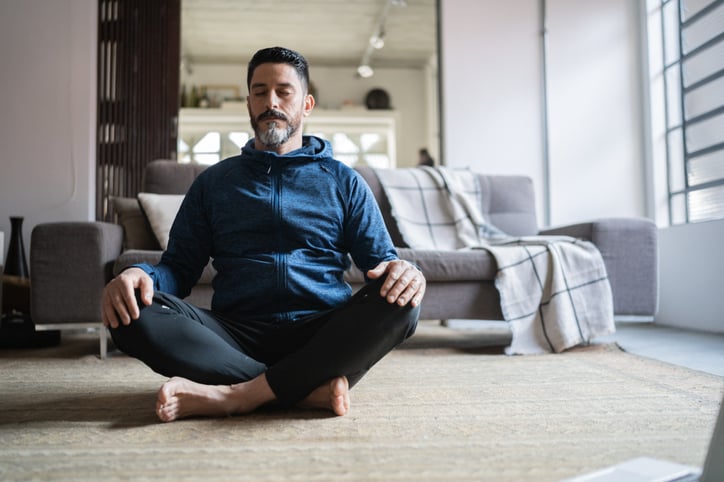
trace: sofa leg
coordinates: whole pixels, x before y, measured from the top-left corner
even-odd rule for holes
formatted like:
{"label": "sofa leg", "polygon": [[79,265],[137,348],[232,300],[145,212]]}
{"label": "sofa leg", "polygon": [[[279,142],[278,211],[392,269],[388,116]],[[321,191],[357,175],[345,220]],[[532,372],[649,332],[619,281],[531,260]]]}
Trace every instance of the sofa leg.
{"label": "sofa leg", "polygon": [[99,329],[100,347],[100,358],[103,360],[107,358],[108,331],[105,326],[101,325]]}
{"label": "sofa leg", "polygon": [[66,330],[91,330],[99,332],[99,355],[101,359],[107,359],[108,333],[107,328],[101,323],[57,323],[55,324],[39,324],[35,325],[36,331],[59,330],[63,331]]}

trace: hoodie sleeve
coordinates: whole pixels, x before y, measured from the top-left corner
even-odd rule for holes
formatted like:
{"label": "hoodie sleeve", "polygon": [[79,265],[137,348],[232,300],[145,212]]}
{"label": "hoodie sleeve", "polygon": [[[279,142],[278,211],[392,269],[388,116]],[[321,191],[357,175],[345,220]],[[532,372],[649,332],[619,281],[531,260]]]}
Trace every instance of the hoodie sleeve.
{"label": "hoodie sleeve", "polygon": [[135,265],[147,272],[154,282],[154,289],[183,298],[187,296],[200,277],[212,253],[212,240],[207,216],[204,209],[203,182],[203,173],[192,185],[185,197],[170,230],[168,247],[157,265],[144,264]]}
{"label": "hoodie sleeve", "polygon": [[398,258],[397,254],[376,201],[369,187],[361,176],[353,170],[349,182],[348,209],[345,227],[345,236],[347,245],[350,249],[350,253],[355,264],[366,276],[366,272],[384,261],[390,261]]}

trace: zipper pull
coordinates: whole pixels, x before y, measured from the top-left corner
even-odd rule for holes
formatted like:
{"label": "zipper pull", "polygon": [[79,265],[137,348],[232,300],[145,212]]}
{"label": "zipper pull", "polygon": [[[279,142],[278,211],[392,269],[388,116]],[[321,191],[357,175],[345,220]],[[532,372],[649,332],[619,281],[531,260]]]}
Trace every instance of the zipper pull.
{"label": "zipper pull", "polygon": [[272,166],[270,162],[267,172],[267,175],[269,175],[271,171]]}

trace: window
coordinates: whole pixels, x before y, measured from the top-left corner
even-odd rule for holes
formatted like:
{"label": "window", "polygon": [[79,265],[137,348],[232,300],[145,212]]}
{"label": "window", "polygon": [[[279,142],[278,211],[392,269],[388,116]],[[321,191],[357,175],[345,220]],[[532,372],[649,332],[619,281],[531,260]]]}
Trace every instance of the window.
{"label": "window", "polygon": [[[361,165],[384,168],[396,167],[396,133],[397,115],[394,111],[381,112],[377,111],[331,111],[315,110],[313,115],[305,120],[305,133],[327,139],[331,144],[336,159],[350,166]],[[178,153],[179,162],[190,162],[206,164],[213,164],[227,157],[237,155],[253,134],[246,111],[225,111],[218,109],[181,109],[179,120]]]}
{"label": "window", "polygon": [[214,164],[225,158],[237,155],[250,138],[249,132],[209,130],[202,129],[190,132],[186,131],[179,137],[178,144],[178,155],[179,161],[185,163]]}
{"label": "window", "polygon": [[666,157],[668,186],[669,219],[670,225],[724,218],[724,0],[654,0],[661,27],[665,116]]}

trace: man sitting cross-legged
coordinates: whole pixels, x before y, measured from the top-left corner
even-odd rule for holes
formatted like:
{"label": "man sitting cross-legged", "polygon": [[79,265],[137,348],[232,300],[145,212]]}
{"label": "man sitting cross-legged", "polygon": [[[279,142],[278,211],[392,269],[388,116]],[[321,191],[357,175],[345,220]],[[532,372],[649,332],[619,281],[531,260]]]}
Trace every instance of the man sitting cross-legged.
{"label": "man sitting cross-legged", "polygon": [[[103,319],[117,347],[170,379],[159,390],[156,411],[161,420],[170,421],[189,416],[220,416],[247,413],[265,404],[328,409],[341,416],[351,408],[349,391],[370,367],[414,332],[427,282],[418,268],[398,258],[374,198],[364,181],[354,170],[333,159],[330,143],[315,137],[302,135],[303,118],[311,113],[315,99],[308,93],[309,77],[307,61],[293,50],[276,47],[258,51],[249,63],[247,76],[249,116],[256,136],[238,154],[204,170],[189,188],[170,232],[168,246],[157,265],[140,264],[125,270],[105,286],[102,303]],[[211,257],[216,271],[211,310],[202,309],[182,300],[196,283]],[[343,276],[350,263],[349,254],[369,282],[353,296]]]}

